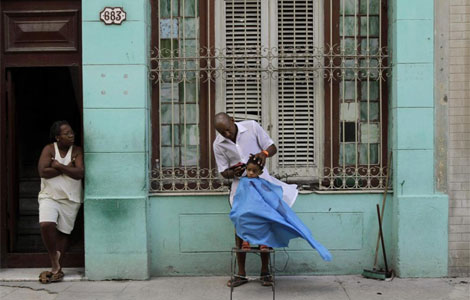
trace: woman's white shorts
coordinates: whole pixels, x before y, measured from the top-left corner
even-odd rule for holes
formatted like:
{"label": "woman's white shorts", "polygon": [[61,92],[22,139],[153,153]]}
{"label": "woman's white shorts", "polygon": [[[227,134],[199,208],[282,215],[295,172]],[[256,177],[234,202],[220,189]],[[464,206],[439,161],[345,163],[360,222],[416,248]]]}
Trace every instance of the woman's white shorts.
{"label": "woman's white shorts", "polygon": [[79,203],[64,199],[65,200],[56,200],[48,198],[39,198],[39,222],[52,222],[56,223],[57,229],[62,232],[66,234],[70,234],[74,227],[74,223],[81,204]]}

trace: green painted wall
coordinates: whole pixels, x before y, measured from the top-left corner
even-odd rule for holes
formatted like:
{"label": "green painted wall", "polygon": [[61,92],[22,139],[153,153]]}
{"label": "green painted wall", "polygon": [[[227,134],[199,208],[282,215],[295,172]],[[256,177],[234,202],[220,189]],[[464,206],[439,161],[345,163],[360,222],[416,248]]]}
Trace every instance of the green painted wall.
{"label": "green painted wall", "polygon": [[[151,235],[150,241],[151,255],[151,274],[159,276],[176,275],[226,275],[230,273],[230,250],[234,244],[234,228],[228,216],[230,209],[226,196],[185,196],[168,197],[151,197],[149,215]],[[286,254],[282,249],[277,249],[276,264],[279,274],[358,274],[365,268],[371,268],[373,264],[374,254],[378,231],[376,204],[382,201],[382,194],[309,194],[299,196],[293,208],[304,222],[312,231],[315,238],[331,250],[333,257],[333,262],[324,262],[314,250],[302,239],[293,239]],[[388,248],[391,234],[391,197],[389,197],[384,220],[385,240]],[[259,258],[253,256],[246,265],[252,266],[248,269],[255,274],[259,272]]]}
{"label": "green painted wall", "polygon": [[[149,257],[147,231],[147,195],[149,110],[149,82],[148,78],[149,52],[149,1],[145,0],[120,1],[100,0],[82,0],[83,22],[83,104],[86,176],[85,185],[85,264],[86,276],[91,280],[108,279],[144,279],[149,277]],[[99,19],[99,12],[106,6],[121,6],[127,13],[127,20],[120,25],[105,26]]]}
{"label": "green painted wall", "polygon": [[[229,207],[226,196],[148,196],[149,134],[149,52],[150,12],[148,0],[83,0],[83,103],[86,175],[85,200],[85,226],[86,276],[91,279],[144,279],[152,275],[227,275],[230,269],[230,249],[233,245],[233,228],[228,217]],[[390,264],[401,277],[428,276],[445,276],[447,272],[447,196],[435,192],[434,164],[433,43],[433,12],[432,1],[421,0],[417,1],[394,0],[390,2],[390,24],[393,64],[390,141],[394,152],[394,195],[389,197],[384,223],[385,239],[391,260]],[[375,204],[381,202],[381,194],[309,194],[300,196],[293,208],[312,230],[315,237],[332,251],[334,260],[327,264],[301,240],[294,240],[287,252],[277,251],[277,268],[284,274],[356,274],[372,266],[377,234],[377,224]],[[99,12],[106,6],[122,6],[128,14],[128,19],[120,26],[106,26],[99,21]],[[258,260],[255,256],[250,262],[252,272],[258,273]]]}
{"label": "green painted wall", "polygon": [[[434,17],[432,1],[413,1],[398,0],[389,2],[393,70],[390,112],[390,143],[394,153],[393,172],[394,195],[388,206],[385,220],[386,240],[391,258],[390,265],[401,277],[442,276],[447,275],[447,196],[435,193],[434,165],[433,40]],[[150,197],[151,263],[151,273],[157,275],[212,274],[226,274],[230,267],[228,250],[233,244],[233,228],[227,216],[229,208],[223,196],[159,197]],[[293,242],[288,252],[289,258],[284,274],[342,274],[357,273],[372,265],[377,231],[376,226],[375,203],[380,202],[380,195],[352,194],[313,194],[300,196],[294,208],[309,226],[317,238],[333,251],[334,261],[326,264],[301,241]],[[279,251],[278,267],[283,266],[287,256]],[[257,271],[256,258],[252,272]]]}
{"label": "green painted wall", "polygon": [[392,52],[393,64],[391,121],[394,159],[394,190],[392,232],[392,260],[396,273],[402,277],[437,277],[447,275],[448,205],[448,196],[436,193],[434,173],[434,104],[433,87],[434,73],[434,12],[433,1],[427,0],[412,1],[400,0],[393,0],[390,5],[391,13]]}

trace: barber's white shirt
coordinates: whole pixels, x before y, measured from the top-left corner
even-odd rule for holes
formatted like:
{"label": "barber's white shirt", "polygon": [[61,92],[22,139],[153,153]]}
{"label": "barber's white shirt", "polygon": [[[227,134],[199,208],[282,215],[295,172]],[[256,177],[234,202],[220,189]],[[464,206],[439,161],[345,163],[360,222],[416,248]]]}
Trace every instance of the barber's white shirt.
{"label": "barber's white shirt", "polygon": [[[248,161],[250,154],[256,154],[266,149],[274,143],[267,133],[261,127],[256,121],[243,121],[234,124],[238,127],[238,131],[235,143],[219,134],[218,133],[213,145],[214,153],[219,172],[223,172],[228,168],[240,162],[246,163]],[[287,184],[269,175],[267,168],[265,167],[260,177],[282,187],[283,189],[283,200],[291,207],[294,203],[298,194],[297,186],[294,184]],[[239,180],[236,176],[232,183],[230,198],[231,205],[239,183]]]}

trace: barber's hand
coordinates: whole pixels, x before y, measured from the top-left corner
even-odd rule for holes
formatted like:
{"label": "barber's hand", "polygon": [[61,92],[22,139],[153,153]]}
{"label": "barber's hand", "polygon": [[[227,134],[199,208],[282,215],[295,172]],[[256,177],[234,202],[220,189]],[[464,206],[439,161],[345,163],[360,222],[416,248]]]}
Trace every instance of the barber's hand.
{"label": "barber's hand", "polygon": [[243,172],[245,171],[245,167],[243,166],[240,166],[236,167],[234,170],[233,168],[234,174],[234,175],[238,177],[242,176]]}
{"label": "barber's hand", "polygon": [[263,168],[265,166],[266,160],[267,157],[265,153],[261,152],[255,155],[255,160],[257,161],[258,165],[262,167]]}

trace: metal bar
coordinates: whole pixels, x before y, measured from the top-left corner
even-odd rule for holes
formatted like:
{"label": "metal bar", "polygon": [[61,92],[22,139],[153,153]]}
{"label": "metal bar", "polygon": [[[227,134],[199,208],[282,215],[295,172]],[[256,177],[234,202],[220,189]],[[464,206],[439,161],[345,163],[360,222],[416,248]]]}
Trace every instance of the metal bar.
{"label": "metal bar", "polygon": [[[383,103],[382,94],[382,76],[378,76],[379,86],[379,108],[378,112],[379,116],[380,132],[380,145],[378,151],[380,152],[378,153],[379,165],[381,170],[382,176],[384,171],[383,160],[384,159],[382,154],[384,145],[383,144],[383,136],[382,107]],[[379,27],[378,50],[378,56],[379,66],[381,66],[383,61],[382,58],[382,0],[379,0]],[[387,165],[388,171],[389,172],[391,166]]]}
{"label": "metal bar", "polygon": [[[268,1],[267,3],[268,21],[267,19],[268,27],[268,43],[266,46],[268,47],[266,68],[269,68],[272,62],[272,47],[271,43],[272,39],[271,29],[272,25],[271,20],[273,17],[270,12],[271,12],[271,1]],[[270,113],[264,113],[262,108],[263,104],[263,98],[261,94],[261,102],[258,102],[259,106],[258,107],[258,112],[260,112],[259,117],[262,125],[266,116],[270,116]],[[266,84],[268,84],[268,94],[267,98],[271,100],[272,98],[272,77],[268,75]],[[263,55],[263,41],[260,36],[260,43],[261,47],[256,51]],[[270,112],[271,111],[270,107],[272,103],[269,100],[269,103],[266,103],[266,111]],[[259,61],[260,65],[263,67],[262,61]],[[260,86],[261,92],[263,91],[262,86]],[[262,14],[261,10],[260,12],[261,16]]]}
{"label": "metal bar", "polygon": [[[342,150],[342,168],[343,168],[341,173],[342,177],[341,185],[344,187],[346,186],[346,178],[345,174],[346,164],[346,136],[345,131],[346,120],[342,120],[341,115],[342,111],[342,107],[345,102],[344,100],[345,86],[346,73],[345,62],[345,48],[344,50],[345,42],[346,31],[345,20],[346,16],[345,7],[345,0],[343,0],[342,3],[342,31],[341,29],[342,34],[343,48],[341,49],[341,53],[342,81],[341,80],[342,88],[342,93],[340,96],[340,102],[339,106],[340,116],[339,118],[340,126],[342,126],[342,135],[341,139],[340,146]],[[356,31],[356,17],[354,27]]]}
{"label": "metal bar", "polygon": [[[181,15],[182,25],[182,31],[183,33],[181,38],[183,46],[183,69],[185,70],[183,74],[183,83],[182,81],[183,87],[183,136],[184,140],[182,144],[180,139],[180,147],[183,143],[183,152],[181,164],[183,165],[184,171],[184,177],[187,178],[187,154],[188,150],[187,143],[188,138],[187,133],[187,115],[186,104],[187,92],[186,87],[187,79],[186,64],[187,66],[186,55],[186,38],[185,13],[186,15],[185,6],[185,0],[182,0],[182,11]],[[188,187],[188,183],[185,179],[184,186],[186,190]],[[178,100],[181,102],[181,99]],[[181,123],[181,120],[178,121]],[[181,152],[181,146],[180,149]]]}
{"label": "metal bar", "polygon": [[[174,156],[175,150],[175,136],[174,113],[174,88],[173,90],[174,82],[174,60],[170,60],[170,69],[171,93],[170,91],[171,99],[171,124],[170,128],[171,132],[171,152],[172,170],[173,178],[174,180],[175,168],[175,154]],[[174,34],[173,9],[174,9],[173,5],[173,1],[170,0],[170,53],[170,57],[174,56],[173,42]],[[172,183],[173,190],[175,187],[175,179]]]}
{"label": "metal bar", "polygon": [[[370,133],[370,70],[368,69],[367,74],[367,124],[368,132],[367,137],[368,135],[367,142],[367,168],[370,169],[370,142],[371,138]],[[369,47],[370,41],[369,37],[370,33],[370,14],[369,10],[370,4],[369,0],[367,0],[366,3],[367,6],[366,9],[367,29],[366,42],[367,43],[366,48],[367,60],[366,58],[367,66],[369,69],[370,66],[370,51]],[[370,184],[370,175],[367,181],[368,187]]]}
{"label": "metal bar", "polygon": [[[195,86],[195,110],[196,108],[195,116],[197,125],[201,124],[200,123],[199,115],[200,111],[199,106],[199,99],[200,77],[201,77],[200,72],[203,72],[203,70],[197,70],[195,78],[196,83]],[[201,156],[200,149],[200,132],[198,126],[198,134],[197,141],[198,141],[196,149],[196,166],[197,174],[200,174],[200,160]],[[196,70],[200,68],[200,61],[199,56],[201,56],[201,49],[199,40],[199,36],[200,35],[196,34],[195,39],[195,44],[197,53],[196,54],[198,57],[195,61]],[[204,1],[202,0],[194,0],[195,18],[197,15],[197,21],[198,19],[197,26],[199,32],[200,17],[198,13],[198,1]],[[198,181],[195,188],[200,189],[200,181]]]}
{"label": "metal bar", "polygon": [[[208,162],[209,170],[212,170],[212,151],[210,151],[211,147],[211,134],[214,130],[211,123],[212,117],[211,112],[212,114],[211,107],[211,88],[212,84],[211,83],[210,78],[212,78],[212,60],[208,59],[207,65],[208,69],[208,85],[207,83],[208,91],[208,115],[209,113],[208,122],[208,147],[209,151],[208,156]],[[210,57],[215,55],[215,48],[213,52],[210,46],[211,37],[210,32],[211,27],[210,24],[210,17],[208,17],[212,15],[210,10],[211,6],[210,0],[206,0],[209,1],[207,7],[207,34],[208,48],[207,55]],[[213,183],[211,179],[209,182],[209,187],[211,188]],[[209,176],[212,176],[212,172],[209,171]]]}
{"label": "metal bar", "polygon": [[[334,170],[333,141],[333,82],[334,78],[332,70],[330,73],[330,120],[330,173],[329,175],[330,187],[333,186],[333,174]],[[333,0],[330,0],[330,25],[329,23],[330,29],[330,47],[329,52],[330,54],[334,53],[333,38]],[[333,63],[332,59],[330,58],[329,62],[331,67]]]}
{"label": "metal bar", "polygon": [[[158,110],[160,126],[158,126],[159,128],[159,148],[160,158],[162,155],[162,128],[161,124],[162,120],[161,107],[161,98],[159,101],[159,110]],[[158,69],[160,70],[162,69],[161,52],[161,39],[160,34],[159,32],[158,39],[158,47],[157,52],[158,60],[157,58]],[[159,72],[157,77],[159,93],[160,98],[162,94],[161,85],[162,87],[161,72]],[[157,163],[159,168],[158,167],[159,176],[163,176],[163,170],[162,159],[158,159]],[[160,0],[158,0],[158,7],[159,17],[158,15],[159,21],[161,18],[161,5]]]}
{"label": "metal bar", "polygon": [[[273,262],[271,268],[272,268],[271,272],[273,279],[272,291],[273,293],[273,300],[275,300],[275,287],[276,283],[275,270],[275,264],[276,266],[275,259],[275,251],[273,251],[272,254],[273,258]],[[271,263],[271,260],[270,261]]]}
{"label": "metal bar", "polygon": [[[358,75],[355,71],[354,82],[354,90],[355,88],[354,97],[356,110],[356,114],[358,114],[354,123],[355,129],[355,171],[356,179],[359,174],[358,171],[359,160],[358,149],[358,124],[361,120],[360,111],[360,98],[358,104],[358,95],[359,91],[358,86]],[[359,47],[358,42],[358,37],[357,18],[358,0],[355,0],[355,18],[354,41],[354,49],[353,53],[357,56],[358,52]],[[359,186],[357,178],[354,185]],[[357,65],[357,57],[355,57],[355,65]]]}

